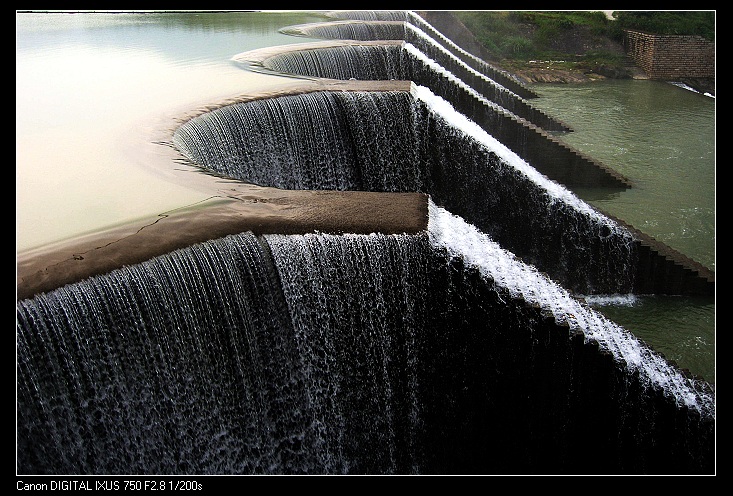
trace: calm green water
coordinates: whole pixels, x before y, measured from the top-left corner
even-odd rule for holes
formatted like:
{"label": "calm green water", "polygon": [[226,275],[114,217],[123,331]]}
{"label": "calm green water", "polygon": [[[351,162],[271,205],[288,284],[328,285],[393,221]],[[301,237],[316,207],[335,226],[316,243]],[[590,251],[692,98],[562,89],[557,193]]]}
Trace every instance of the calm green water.
{"label": "calm green water", "polygon": [[[621,219],[710,269],[715,271],[715,99],[668,83],[646,80],[605,80],[584,84],[536,84],[530,86],[541,97],[531,100],[532,105],[569,124],[575,130],[560,137],[563,141],[621,173],[632,181],[634,187],[620,193],[609,194],[597,189],[575,190],[577,195],[603,211]],[[615,297],[594,299],[593,305],[681,366],[715,383],[715,302],[704,299],[652,296],[639,296],[635,298]]]}
{"label": "calm green water", "polygon": [[644,80],[606,80],[580,85],[533,85],[532,89],[541,96],[529,103],[568,123],[575,131],[561,136],[562,140],[619,172],[632,181],[634,187],[609,197],[601,190],[575,190],[576,194],[603,211],[612,214],[707,267],[715,271],[715,99],[663,82]]}

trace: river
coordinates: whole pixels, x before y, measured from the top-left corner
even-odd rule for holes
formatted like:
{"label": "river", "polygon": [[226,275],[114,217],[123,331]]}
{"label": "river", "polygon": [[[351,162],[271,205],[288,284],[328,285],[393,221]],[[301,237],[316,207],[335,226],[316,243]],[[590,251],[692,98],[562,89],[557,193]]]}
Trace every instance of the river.
{"label": "river", "polygon": [[[715,98],[670,83],[641,79],[637,80],[604,80],[578,84],[534,84],[530,86],[540,97],[531,101],[532,105],[569,124],[573,131],[559,137],[566,143],[631,179],[633,187],[610,195],[599,189],[575,190],[576,194],[597,208],[618,218],[714,271],[715,267],[715,198],[715,158]],[[646,295],[605,295],[591,300],[594,306],[626,327],[680,365],[714,382],[715,372],[715,302],[708,299]]]}

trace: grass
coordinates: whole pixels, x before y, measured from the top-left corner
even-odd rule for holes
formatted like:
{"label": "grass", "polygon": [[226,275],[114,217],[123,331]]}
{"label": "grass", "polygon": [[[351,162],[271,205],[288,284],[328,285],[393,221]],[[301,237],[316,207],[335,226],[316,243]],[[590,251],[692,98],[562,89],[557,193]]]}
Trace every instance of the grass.
{"label": "grass", "polygon": [[602,11],[455,11],[454,15],[467,27],[484,46],[496,62],[506,69],[525,67],[533,60],[552,60],[555,67],[582,70],[600,66],[613,67],[622,67],[625,62],[623,52],[599,49],[579,51],[577,46],[564,45],[559,40],[569,40],[578,32],[590,39],[607,39],[617,44],[621,43],[624,28],[641,30],[663,34],[697,34],[714,41],[715,25],[715,11],[689,12],[673,12],[663,11],[641,12],[627,11],[614,13],[615,20],[610,20]]}

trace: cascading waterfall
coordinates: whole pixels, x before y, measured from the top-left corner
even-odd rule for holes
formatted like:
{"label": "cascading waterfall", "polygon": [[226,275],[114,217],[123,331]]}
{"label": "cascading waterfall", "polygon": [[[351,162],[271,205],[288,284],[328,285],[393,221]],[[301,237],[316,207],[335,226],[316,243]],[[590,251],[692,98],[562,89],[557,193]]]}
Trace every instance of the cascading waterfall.
{"label": "cascading waterfall", "polygon": [[270,57],[265,62],[265,66],[273,71],[314,77],[346,80],[350,79],[369,80],[411,80],[405,66],[402,48],[397,45],[351,45],[302,50],[294,50]]}
{"label": "cascading waterfall", "polygon": [[374,21],[348,20],[346,21],[336,21],[324,23],[315,23],[288,27],[280,30],[286,34],[303,35],[314,38],[323,38],[357,40],[365,41],[368,40],[398,40],[404,38],[405,28],[405,23],[401,21]]}
{"label": "cascading waterfall", "polygon": [[[617,188],[630,188],[630,181],[604,165],[588,159],[551,138],[547,133],[571,131],[569,127],[526,103],[519,95],[527,95],[527,90],[522,85],[485,65],[476,64],[475,59],[457,50],[448,42],[440,43],[410,23],[404,23],[405,31],[405,54],[400,59],[401,64],[400,75],[416,84],[426,86],[440,96],[450,101],[464,113],[487,129],[498,139],[550,177],[568,185],[585,186],[609,186]],[[257,60],[255,64],[284,73],[315,77],[362,79],[374,77],[389,78],[397,74],[393,67],[389,71],[374,69],[376,62],[384,57],[385,52],[374,39],[365,42],[370,48],[354,48],[359,42],[346,43],[351,48],[345,48],[341,39],[337,49],[326,45],[302,50],[290,50]],[[338,57],[347,58],[348,70],[335,69]],[[326,32],[317,35],[337,37],[338,33],[328,33],[328,24],[319,26]],[[384,44],[393,47],[400,40],[388,40]],[[247,54],[242,54],[235,59],[247,61]],[[389,63],[395,65],[397,57],[390,56]],[[364,69],[363,73],[358,72],[360,64]]]}
{"label": "cascading waterfall", "polygon": [[[479,89],[482,96],[513,113],[548,130],[569,131],[568,127],[529,105],[505,84],[525,94],[530,93],[518,81],[503,71],[500,71],[462,49],[413,12],[409,11],[351,11],[347,12],[333,12],[329,14],[339,19],[348,19],[364,21],[403,21],[402,30],[398,29],[391,23],[384,22],[384,30],[391,29],[389,36],[381,32],[373,37],[362,27],[357,34],[344,28],[344,24],[337,22],[318,25],[318,29],[306,28],[310,36],[333,39],[374,40],[399,39],[417,47],[422,57],[429,57],[446,70],[471,83],[471,87]],[[427,85],[424,79],[413,79],[417,77],[426,78],[430,75],[418,70],[413,70],[415,74],[404,77],[420,84]],[[285,66],[283,72],[292,72],[300,74],[309,74],[314,68],[306,65],[303,72],[293,71],[293,66]],[[366,75],[351,76],[360,79],[369,79]],[[330,66],[321,67],[325,71],[331,71]],[[340,77],[335,75],[319,77]]]}
{"label": "cascading waterfall", "polygon": [[[204,242],[43,293],[17,302],[17,472],[26,474],[707,474],[715,471],[715,399],[708,383],[687,376],[629,333],[571,295],[625,293],[634,287],[635,236],[545,177],[426,86],[416,84],[411,91],[315,91],[226,105],[190,120],[174,132],[173,143],[188,160],[214,174],[277,188],[420,192],[430,194],[427,231],[419,234],[353,234],[255,235],[248,232]],[[358,74],[424,80],[448,79],[463,92],[473,91],[421,52],[408,42],[400,47],[342,48],[287,54],[284,67],[319,67],[318,77],[352,78]],[[311,28],[328,29],[331,37],[358,39],[407,39],[419,32],[404,23],[345,22]],[[375,12],[374,20],[406,15]]]}
{"label": "cascading waterfall", "polygon": [[404,48],[407,53],[405,64],[409,69],[409,78],[420,85],[432,88],[434,92],[449,101],[473,102],[464,106],[476,109],[485,106],[498,113],[509,113],[530,123],[548,131],[569,131],[568,127],[534,108],[516,94],[479,72],[465,64],[421,32],[417,32],[413,29],[408,29],[408,33],[420,33],[410,38],[417,38],[412,42],[406,42]]}
{"label": "cascading waterfall", "polygon": [[476,77],[482,77],[486,84],[488,97],[481,94],[409,43],[402,45],[356,45],[325,47],[315,49],[295,50],[272,56],[265,61],[265,66],[273,71],[321,78],[371,80],[409,80],[419,85],[430,88],[436,93],[450,101],[455,101],[449,96],[466,95],[499,111],[507,110],[521,116],[529,116],[530,110],[516,95],[496,85],[484,76],[480,76],[472,70]]}
{"label": "cascading waterfall", "polygon": [[408,17],[408,12],[404,11],[374,10],[355,10],[351,11],[332,11],[328,12],[328,16],[340,19],[365,20],[370,21],[405,21]]}
{"label": "cascading waterfall", "polygon": [[176,130],[173,143],[193,163],[215,173],[261,185],[292,189],[328,189],[427,193],[439,204],[470,221],[502,245],[545,272],[570,289],[581,294],[630,292],[633,287],[634,236],[578,199],[565,188],[547,179],[426,87],[416,86],[413,92],[313,92],[228,105],[196,117]]}
{"label": "cascading waterfall", "polygon": [[690,380],[675,370],[663,359],[637,340],[634,336],[596,312],[591,310],[534,268],[518,262],[513,254],[503,249],[488,236],[466,222],[430,202],[429,230],[433,244],[445,247],[451,256],[461,257],[467,265],[475,267],[485,276],[495,281],[514,297],[520,297],[549,311],[557,321],[567,323],[571,329],[580,329],[587,340],[595,340],[604,349],[612,353],[615,359],[623,362],[633,371],[637,371],[649,387],[657,386],[666,390],[672,390],[680,405],[700,411],[713,412],[714,406],[708,397],[701,402],[697,394],[689,392]]}
{"label": "cascading waterfall", "polygon": [[[420,48],[406,41],[402,47],[398,45],[356,45],[321,47],[315,49],[293,50],[269,57],[264,63],[265,67],[276,72],[323,78],[369,80],[409,80],[419,85],[427,87],[449,101],[473,101],[474,108],[485,104],[496,112],[509,112],[545,129],[555,131],[566,131],[570,129],[529,105],[517,95],[464,63],[423,33],[408,25],[408,33],[414,34],[408,38],[419,44]],[[439,62],[425,54],[433,54],[441,57]]]}
{"label": "cascading waterfall", "polygon": [[[551,281],[493,244],[487,236],[443,209],[430,204],[429,232],[415,235],[234,235],[193,246],[18,302],[18,472],[25,474],[188,474],[551,473],[706,473],[712,469],[713,396],[695,381],[680,375],[627,333],[576,302]],[[577,452],[597,462],[589,466],[578,462]]]}

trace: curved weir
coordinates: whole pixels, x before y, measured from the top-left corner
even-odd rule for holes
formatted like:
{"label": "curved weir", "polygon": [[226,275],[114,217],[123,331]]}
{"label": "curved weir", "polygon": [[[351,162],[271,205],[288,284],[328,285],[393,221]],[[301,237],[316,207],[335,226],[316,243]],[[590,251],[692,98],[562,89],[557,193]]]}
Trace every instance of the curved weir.
{"label": "curved weir", "polygon": [[[518,96],[467,65],[435,42],[413,29],[408,29],[414,43],[399,44],[396,40],[374,41],[339,40],[332,42],[303,44],[257,50],[236,55],[233,60],[249,68],[262,68],[282,73],[328,79],[389,80],[404,79],[429,88],[438,95],[450,101],[463,113],[481,125],[491,134],[547,176],[568,186],[598,186],[624,189],[632,186],[628,180],[606,166],[587,157],[551,136],[548,132],[569,131],[568,127],[534,108]],[[439,59],[442,63],[424,54],[424,49]]]}
{"label": "curved weir", "polygon": [[[262,62],[265,67],[277,72],[333,79],[386,80],[407,80],[440,91],[442,96],[448,96],[449,91],[456,93],[466,92],[462,99],[473,97],[488,105],[495,105],[543,129],[550,131],[570,131],[568,127],[554,120],[505,88],[483,75],[454,60],[452,73],[456,74],[450,87],[440,90],[447,85],[445,70],[441,73],[439,64],[425,55],[425,49],[420,50],[410,43],[365,43],[335,44],[326,42],[308,50],[306,46],[295,47],[268,58]],[[436,45],[431,45],[436,50],[441,49]],[[460,80],[471,82],[461,84]]]}
{"label": "curved weir", "polygon": [[319,23],[313,23],[290,26],[280,29],[283,33],[298,36],[305,36],[313,38],[323,38],[357,40],[402,40],[405,36],[406,25],[404,21],[362,20],[338,20]]}
{"label": "curved weir", "polygon": [[[624,331],[578,303],[556,285],[497,246],[470,225],[433,205],[429,233],[413,235],[233,235],[193,246],[18,302],[19,466],[22,473],[257,474],[334,473],[707,473],[712,467],[713,396],[703,383],[684,376]],[[579,451],[593,464],[579,463]]]}
{"label": "curved weir", "polygon": [[[327,189],[390,192],[418,192],[430,195],[435,201],[477,225],[499,243],[547,273],[564,286],[580,294],[635,292],[637,282],[652,264],[635,233],[598,212],[555,183],[547,180],[519,157],[426,88],[417,86],[411,91],[369,91],[307,92],[225,106],[190,120],[175,131],[173,142],[190,161],[214,173],[259,185],[290,189]],[[693,276],[684,284],[665,276],[655,288],[656,292],[706,292],[710,286]],[[638,283],[648,289],[648,277]]]}
{"label": "curved weir", "polygon": [[633,291],[634,244],[632,235],[538,174],[499,143],[475,126],[467,131],[455,125],[470,126],[449,104],[421,86],[410,92],[310,92],[225,106],[191,120],[176,130],[173,142],[189,160],[213,172],[254,184],[287,189],[323,189],[425,193],[450,210],[460,214],[492,236],[497,241],[579,293],[624,293]]}
{"label": "curved weir", "polygon": [[[288,89],[219,103],[188,117],[172,131],[168,144],[180,163],[203,169],[213,191],[210,205],[174,212],[141,228],[119,228],[19,258],[17,317],[17,471],[23,474],[708,474],[715,473],[715,391],[703,378],[691,376],[574,295],[629,293],[714,295],[714,276],[629,226],[592,208],[489,130],[501,128],[493,116],[505,115],[526,140],[553,140],[529,119],[541,119],[520,97],[496,82],[476,90],[480,76],[468,85],[408,40],[417,25],[423,36],[431,27],[412,12],[351,13],[366,19],[290,27],[285,32],[344,36],[346,40],[263,49],[234,57],[255,70],[288,72],[303,79]],[[552,144],[525,148],[526,156],[560,148]]]}

